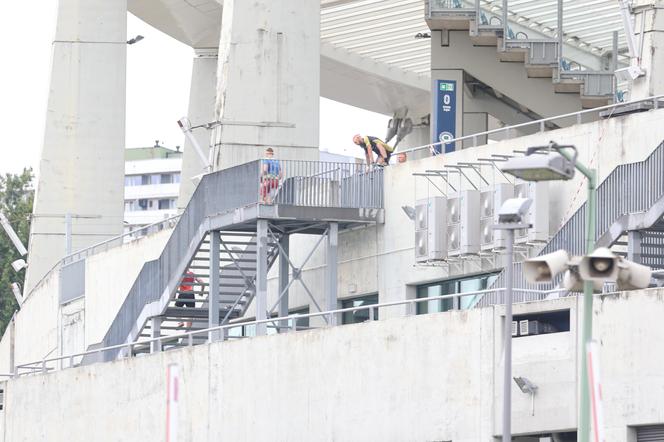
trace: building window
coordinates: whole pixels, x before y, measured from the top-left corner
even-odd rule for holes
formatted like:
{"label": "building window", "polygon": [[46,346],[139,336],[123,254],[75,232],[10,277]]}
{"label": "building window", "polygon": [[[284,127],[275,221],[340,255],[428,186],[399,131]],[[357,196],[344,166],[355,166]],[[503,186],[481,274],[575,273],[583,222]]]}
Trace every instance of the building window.
{"label": "building window", "polygon": [[[342,300],[341,304],[343,309],[347,308],[358,307],[369,305],[378,304],[378,294],[377,294]],[[363,309],[361,310],[345,312],[342,315],[342,324],[349,324],[365,322],[369,320],[369,309]],[[378,308],[374,308],[374,320],[378,320]]]}
{"label": "building window", "polygon": [[173,175],[171,174],[161,174],[160,179],[160,184],[169,184],[173,182]]}
{"label": "building window", "polygon": [[523,315],[514,315],[513,320],[512,331],[513,337],[519,337],[570,331],[570,310],[564,310],[562,311],[551,311],[547,312],[531,313]]}
{"label": "building window", "polygon": [[138,186],[142,184],[142,179],[141,175],[127,175],[129,176],[125,176],[125,186],[127,187],[134,186]]}
{"label": "building window", "polygon": [[158,202],[158,209],[160,210],[164,210],[173,209],[174,205],[174,200],[172,199],[160,199]]}
{"label": "building window", "polygon": [[[431,297],[465,293],[486,290],[496,279],[498,275],[493,273],[464,278],[446,280],[430,284],[422,285],[417,287],[417,297],[418,299]],[[473,295],[464,297],[434,300],[429,302],[419,302],[417,305],[417,314],[423,314],[441,312],[456,309],[467,309],[473,305],[475,297]]]}
{"label": "building window", "polygon": [[175,183],[180,183],[181,176],[180,173],[176,173],[178,172],[174,173],[173,172],[172,178],[173,178],[172,182]]}
{"label": "building window", "polygon": [[147,210],[148,208],[148,200],[146,199],[140,199],[136,201],[138,201],[138,205],[139,209],[137,210]]}

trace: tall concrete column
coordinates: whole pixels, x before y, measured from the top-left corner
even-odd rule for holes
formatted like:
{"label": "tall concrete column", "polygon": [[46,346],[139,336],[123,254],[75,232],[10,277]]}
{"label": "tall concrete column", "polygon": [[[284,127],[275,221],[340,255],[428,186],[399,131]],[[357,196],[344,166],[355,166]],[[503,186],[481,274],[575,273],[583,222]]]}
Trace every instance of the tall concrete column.
{"label": "tall concrete column", "polygon": [[[215,120],[215,106],[218,53],[218,48],[207,48],[205,49],[195,49],[195,55],[193,61],[188,113],[188,117],[193,125],[197,125],[211,122]],[[190,142],[186,139],[184,147],[180,189],[178,204],[178,209],[184,209],[197,185],[192,181],[192,177],[203,173],[205,167]],[[210,132],[203,129],[197,129],[192,133],[207,155],[206,149],[210,146]]]}
{"label": "tall concrete column", "polygon": [[215,150],[215,168],[225,168],[261,157],[266,145],[273,147],[277,158],[312,160],[318,159],[320,78],[320,2],[307,0],[224,0],[224,6],[219,51],[216,115],[219,120],[236,122],[243,124],[221,126],[214,132]]}
{"label": "tall concrete column", "polygon": [[636,35],[637,51],[641,37],[641,29],[644,28],[643,39],[643,47],[640,52],[641,65],[646,71],[646,75],[637,79],[633,83],[630,97],[632,100],[645,98],[656,95],[664,94],[664,0],[638,0],[633,10],[636,18],[634,28]]}
{"label": "tall concrete column", "polygon": [[34,205],[25,288],[30,291],[52,266],[65,255],[65,214],[72,215],[72,247],[74,251],[123,233],[124,178],[127,4],[126,0],[59,0],[56,33],[53,45],[52,66],[45,132]]}

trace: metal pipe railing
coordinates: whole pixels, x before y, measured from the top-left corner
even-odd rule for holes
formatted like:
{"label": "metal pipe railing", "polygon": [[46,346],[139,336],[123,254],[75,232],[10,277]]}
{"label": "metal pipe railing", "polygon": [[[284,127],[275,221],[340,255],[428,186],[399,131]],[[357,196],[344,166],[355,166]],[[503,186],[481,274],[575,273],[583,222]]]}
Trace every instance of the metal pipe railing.
{"label": "metal pipe railing", "polygon": [[659,100],[664,99],[664,95],[658,95],[642,99],[608,105],[560,115],[504,127],[455,138],[449,141],[432,143],[402,150],[396,150],[395,153],[408,153],[426,149],[432,150],[435,147],[467,140],[473,140],[473,147],[477,147],[477,140],[479,137],[486,136],[493,134],[504,133],[509,137],[510,132],[516,129],[538,126],[539,132],[545,132],[547,122],[569,118],[576,118],[577,122],[581,121],[581,116],[600,112],[606,110],[610,110],[634,104],[652,102],[653,109],[659,109]]}
{"label": "metal pipe railing", "polygon": [[[420,303],[427,303],[449,299],[458,300],[465,297],[483,295],[489,293],[504,292],[505,288],[496,288],[469,292],[388,302],[305,314],[297,314],[281,317],[243,322],[237,322],[214,327],[138,341],[109,346],[92,350],[57,357],[47,358],[24,364],[17,365],[12,376],[16,377],[21,375],[21,369],[30,371],[22,374],[44,373],[57,369],[48,365],[59,362],[62,369],[74,367],[74,359],[92,355],[98,355],[108,351],[127,350],[127,357],[132,357],[134,348],[138,346],[149,347],[153,343],[157,343],[160,347],[170,341],[186,340],[188,346],[193,345],[194,336],[209,336],[211,332],[218,332],[217,335],[232,338],[227,332],[234,328],[273,323],[277,329],[276,323],[292,320],[294,325],[288,328],[295,330],[297,320],[321,317],[333,323],[330,319],[345,313],[369,310],[369,316],[374,315],[373,309],[380,309],[407,305],[409,309],[406,315],[414,315],[416,306]],[[545,295],[567,291],[563,289],[545,290],[534,290],[514,289],[514,292],[525,292]],[[62,367],[62,361],[69,361],[69,367]],[[454,301],[454,305],[459,305],[459,301]]]}

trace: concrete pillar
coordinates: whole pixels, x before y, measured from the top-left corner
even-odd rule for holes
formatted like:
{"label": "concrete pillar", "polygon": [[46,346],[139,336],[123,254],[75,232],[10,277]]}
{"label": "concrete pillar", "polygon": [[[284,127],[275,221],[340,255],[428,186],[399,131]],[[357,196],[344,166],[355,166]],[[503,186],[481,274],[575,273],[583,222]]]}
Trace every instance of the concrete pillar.
{"label": "concrete pillar", "polygon": [[[193,125],[197,125],[211,122],[215,120],[215,105],[218,56],[218,48],[208,48],[206,49],[195,49],[195,55],[193,60],[189,102],[188,117]],[[192,177],[203,173],[205,167],[190,142],[186,140],[184,146],[180,190],[178,201],[178,208],[182,210],[186,207],[196,187]],[[203,129],[196,129],[193,133],[199,144],[205,151],[210,145],[210,131]]]}
{"label": "concrete pillar", "polygon": [[123,233],[126,66],[126,36],[127,0],[59,0],[56,33],[53,45],[52,66],[43,149],[41,155],[29,244],[28,267],[25,286],[26,294],[65,253],[65,214],[70,213],[72,217],[72,249],[75,251]]}
{"label": "concrete pillar", "polygon": [[642,61],[641,67],[646,71],[645,75],[634,81],[630,96],[632,100],[640,99],[656,95],[664,94],[664,0],[637,0],[633,10],[636,18],[634,29],[636,36],[637,51],[641,40],[641,29],[643,29],[643,46],[639,54]]}
{"label": "concrete pillar", "polygon": [[220,38],[216,112],[217,120],[234,121],[237,125],[220,126],[213,134],[215,146],[215,169],[221,169],[262,157],[265,146],[272,146],[278,159],[318,160],[320,77],[320,2],[305,0],[225,0]]}

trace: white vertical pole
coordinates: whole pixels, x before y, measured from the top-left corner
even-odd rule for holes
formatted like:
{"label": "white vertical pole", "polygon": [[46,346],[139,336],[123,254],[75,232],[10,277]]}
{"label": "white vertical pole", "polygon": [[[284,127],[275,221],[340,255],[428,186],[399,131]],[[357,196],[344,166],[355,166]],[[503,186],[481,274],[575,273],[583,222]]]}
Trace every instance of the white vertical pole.
{"label": "white vertical pole", "polygon": [[[267,319],[267,280],[268,264],[267,260],[268,236],[268,231],[267,220],[260,219],[257,221],[256,248],[256,279],[255,288],[256,292],[255,296],[256,300],[256,320],[262,320]],[[266,335],[267,327],[266,323],[261,323],[256,325],[256,336]]]}
{"label": "white vertical pole", "polygon": [[[338,232],[338,223],[332,222],[329,226],[327,237],[327,246],[326,293],[326,297],[325,308],[329,311],[335,310],[338,308],[337,303],[337,268]],[[330,319],[329,325],[336,325],[336,315],[333,315]]]}
{"label": "white vertical pole", "polygon": [[599,365],[599,347],[597,341],[592,341],[587,344],[587,361],[589,377],[589,381],[591,392],[591,402],[593,437],[593,442],[605,442],[604,425],[604,420],[602,404],[602,392]]}

